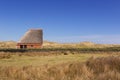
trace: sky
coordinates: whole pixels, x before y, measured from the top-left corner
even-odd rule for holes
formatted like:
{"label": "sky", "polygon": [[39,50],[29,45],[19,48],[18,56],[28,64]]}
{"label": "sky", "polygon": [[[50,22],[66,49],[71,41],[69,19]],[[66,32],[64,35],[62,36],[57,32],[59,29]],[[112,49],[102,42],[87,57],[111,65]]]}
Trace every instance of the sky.
{"label": "sky", "polygon": [[120,0],[0,0],[0,41],[8,41],[12,40],[13,41],[17,41],[23,36],[26,31],[30,29],[39,28],[43,29],[44,39],[45,40],[49,41],[62,42],[60,43],[68,42],[72,43],[77,42],[89,41],[97,43],[119,44],[120,44]]}

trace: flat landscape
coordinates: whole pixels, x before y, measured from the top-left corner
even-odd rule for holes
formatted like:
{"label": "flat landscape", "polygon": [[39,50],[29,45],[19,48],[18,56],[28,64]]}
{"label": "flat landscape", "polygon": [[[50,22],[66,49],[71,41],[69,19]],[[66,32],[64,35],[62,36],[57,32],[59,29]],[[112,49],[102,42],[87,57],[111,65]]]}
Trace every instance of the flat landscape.
{"label": "flat landscape", "polygon": [[0,0],[0,80],[120,80],[120,0]]}
{"label": "flat landscape", "polygon": [[[86,42],[70,44],[62,44],[51,42],[44,42],[43,47],[44,48],[38,49],[15,49],[16,42],[4,42],[4,46],[1,47],[0,52],[0,79],[3,80],[119,80],[120,78],[120,49],[119,45],[111,45],[95,44],[90,42]],[[0,43],[3,44],[3,42]]]}

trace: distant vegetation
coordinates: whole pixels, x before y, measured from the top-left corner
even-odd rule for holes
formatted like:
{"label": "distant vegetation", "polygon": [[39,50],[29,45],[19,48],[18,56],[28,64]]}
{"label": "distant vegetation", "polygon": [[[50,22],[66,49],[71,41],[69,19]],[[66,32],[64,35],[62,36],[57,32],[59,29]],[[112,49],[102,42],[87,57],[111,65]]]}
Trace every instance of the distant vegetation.
{"label": "distant vegetation", "polygon": [[[86,40],[86,42],[74,43],[58,43],[54,42],[44,41],[43,44],[43,48],[89,48],[87,47],[94,48],[98,48],[109,47],[120,46],[120,45],[108,44],[96,44],[91,42],[87,42]],[[17,42],[13,41],[3,41],[5,42],[0,42],[0,48],[16,48],[16,46]]]}
{"label": "distant vegetation", "polygon": [[62,53],[62,52],[66,53],[69,52],[74,54],[75,53],[87,53],[94,52],[92,53],[101,52],[119,52],[120,50],[120,45],[106,44],[97,44],[90,42],[73,43],[65,43],[59,44],[61,43],[52,42],[44,41],[43,46],[43,47],[39,49],[16,49],[16,45],[17,43],[13,41],[9,41],[5,42],[0,42],[0,52],[53,52],[53,51],[58,53],[58,52]]}
{"label": "distant vegetation", "polygon": [[110,44],[98,44],[90,42],[84,41],[86,42],[74,43],[58,43],[54,42],[44,41],[43,46],[45,48],[100,48],[109,47],[120,46],[120,45]]}
{"label": "distant vegetation", "polygon": [[1,41],[0,44],[0,48],[16,48],[16,42],[14,41]]}

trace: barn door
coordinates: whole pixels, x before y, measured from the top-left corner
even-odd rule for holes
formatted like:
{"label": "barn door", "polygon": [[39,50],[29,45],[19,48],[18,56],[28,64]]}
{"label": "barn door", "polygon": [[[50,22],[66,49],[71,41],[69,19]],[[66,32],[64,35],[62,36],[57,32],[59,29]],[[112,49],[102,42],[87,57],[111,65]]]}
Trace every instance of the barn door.
{"label": "barn door", "polygon": [[20,48],[23,49],[27,48],[27,45],[20,45]]}
{"label": "barn door", "polygon": [[23,49],[23,45],[20,45],[20,48]]}

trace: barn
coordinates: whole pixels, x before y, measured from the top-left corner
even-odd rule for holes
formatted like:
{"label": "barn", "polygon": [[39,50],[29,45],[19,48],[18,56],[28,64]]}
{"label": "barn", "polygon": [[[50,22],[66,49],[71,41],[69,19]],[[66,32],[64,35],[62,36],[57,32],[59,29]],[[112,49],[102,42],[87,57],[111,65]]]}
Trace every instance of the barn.
{"label": "barn", "polygon": [[42,29],[31,29],[27,31],[24,35],[18,42],[16,47],[19,49],[23,49],[28,48],[29,49],[33,48],[38,49],[36,48],[41,48],[43,43],[43,33]]}

